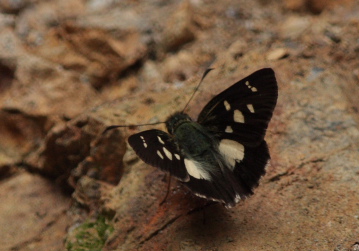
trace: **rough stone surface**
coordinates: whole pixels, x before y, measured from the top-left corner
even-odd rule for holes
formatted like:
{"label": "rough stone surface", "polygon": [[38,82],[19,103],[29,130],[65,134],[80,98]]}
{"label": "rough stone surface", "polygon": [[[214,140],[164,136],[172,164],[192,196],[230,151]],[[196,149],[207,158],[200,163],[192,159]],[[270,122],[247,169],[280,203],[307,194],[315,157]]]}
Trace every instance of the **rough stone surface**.
{"label": "rough stone surface", "polygon": [[[110,225],[109,236],[102,234],[101,229],[91,229],[87,231],[101,237],[95,245],[82,250],[240,250],[319,250],[352,251],[358,249],[359,235],[359,104],[359,61],[358,52],[359,4],[353,0],[331,1],[288,0],[284,1],[144,1],[22,1],[0,0],[0,83],[0,220],[0,250],[74,250],[74,244],[94,243],[94,235],[78,235],[87,220],[105,219]],[[279,100],[266,136],[272,157],[266,173],[253,196],[230,210],[195,196],[178,182],[172,180],[168,200],[160,204],[165,195],[169,177],[160,171],[141,162],[126,142],[128,136],[138,131],[153,128],[164,129],[163,125],[120,128],[102,133],[106,127],[113,124],[126,125],[161,122],[174,112],[183,109],[207,66],[215,68],[205,79],[189,107],[189,113],[194,119],[211,97],[252,72],[264,67],[271,67],[275,70],[279,86]]]}
{"label": "rough stone surface", "polygon": [[58,187],[50,181],[39,176],[23,172],[18,172],[17,174],[0,182],[1,189],[0,192],[1,201],[0,208],[0,225],[1,223],[0,233],[2,237],[0,251],[13,250],[39,250],[43,251],[48,250],[62,250],[63,240],[67,228],[72,220],[66,212],[70,206],[71,200],[60,192]]}

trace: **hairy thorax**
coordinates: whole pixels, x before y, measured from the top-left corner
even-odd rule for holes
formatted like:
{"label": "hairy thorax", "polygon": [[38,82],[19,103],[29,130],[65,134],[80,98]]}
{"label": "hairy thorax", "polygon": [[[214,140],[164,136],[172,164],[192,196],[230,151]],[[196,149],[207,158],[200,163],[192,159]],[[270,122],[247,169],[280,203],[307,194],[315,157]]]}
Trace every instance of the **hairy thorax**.
{"label": "hairy thorax", "polygon": [[184,152],[188,155],[188,157],[194,158],[198,156],[203,156],[213,147],[213,143],[211,139],[202,126],[195,122],[191,121],[186,121],[177,127],[174,132],[174,137],[177,142],[181,147]]}

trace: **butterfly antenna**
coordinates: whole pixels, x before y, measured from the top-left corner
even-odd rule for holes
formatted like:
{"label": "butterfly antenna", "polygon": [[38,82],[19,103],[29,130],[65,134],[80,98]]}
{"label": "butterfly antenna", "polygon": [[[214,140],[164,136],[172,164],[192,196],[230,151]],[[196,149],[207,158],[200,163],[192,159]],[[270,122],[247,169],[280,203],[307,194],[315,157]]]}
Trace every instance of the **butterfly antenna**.
{"label": "butterfly antenna", "polygon": [[[103,131],[102,135],[103,135],[109,131],[116,128],[129,127],[135,127],[142,126],[155,125],[164,123],[166,122],[158,122],[154,123],[138,124],[137,125],[131,124],[133,125],[113,125],[109,126]],[[186,105],[182,111],[183,113],[188,106],[190,102],[193,98],[195,94],[198,90],[204,79],[210,71],[211,71],[215,68],[208,68],[203,74],[203,75],[199,83],[195,89],[192,95]]]}
{"label": "butterfly antenna", "polygon": [[182,113],[184,112],[193,98],[195,94],[198,90],[204,79],[210,71],[211,71],[215,68],[208,68],[203,74],[203,75],[199,83],[195,89],[192,95],[186,105],[182,111]]}
{"label": "butterfly antenna", "polygon": [[157,122],[153,123],[139,124],[134,125],[136,124],[128,125],[113,125],[109,126],[103,131],[102,135],[106,133],[108,131],[116,128],[129,127],[135,127],[142,126],[155,125],[164,123],[166,122]]}

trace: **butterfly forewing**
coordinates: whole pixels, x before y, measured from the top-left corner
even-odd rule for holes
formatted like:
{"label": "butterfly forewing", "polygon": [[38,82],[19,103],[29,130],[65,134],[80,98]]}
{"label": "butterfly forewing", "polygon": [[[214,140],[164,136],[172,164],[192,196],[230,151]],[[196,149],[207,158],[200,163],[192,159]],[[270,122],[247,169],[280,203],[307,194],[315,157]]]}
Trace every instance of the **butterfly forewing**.
{"label": "butterfly forewing", "polygon": [[187,181],[189,178],[184,165],[184,159],[181,155],[176,145],[173,140],[172,136],[162,131],[158,130],[148,130],[130,136],[128,140],[129,143],[136,153],[144,162],[148,164],[159,168],[164,171],[171,173],[174,176],[182,181]]}
{"label": "butterfly forewing", "polygon": [[266,129],[271,118],[277,101],[278,91],[275,75],[272,69],[262,69],[239,81],[212,99],[204,108],[198,118],[198,123],[194,122],[185,113],[174,113],[166,122],[166,126],[171,135],[159,130],[151,130],[140,132],[129,137],[128,141],[139,157],[146,163],[159,168],[170,173],[179,179],[198,196],[224,203],[227,207],[231,207],[241,200],[252,194],[254,189],[259,183],[260,178],[265,172],[265,167],[270,157],[267,145],[264,139]]}
{"label": "butterfly forewing", "polygon": [[277,85],[273,69],[266,68],[255,72],[247,77],[239,81],[224,91],[213,98],[203,109],[198,118],[199,123],[221,138],[228,138],[236,140],[245,145],[251,146],[255,146],[261,143],[263,139],[277,101],[278,91]]}

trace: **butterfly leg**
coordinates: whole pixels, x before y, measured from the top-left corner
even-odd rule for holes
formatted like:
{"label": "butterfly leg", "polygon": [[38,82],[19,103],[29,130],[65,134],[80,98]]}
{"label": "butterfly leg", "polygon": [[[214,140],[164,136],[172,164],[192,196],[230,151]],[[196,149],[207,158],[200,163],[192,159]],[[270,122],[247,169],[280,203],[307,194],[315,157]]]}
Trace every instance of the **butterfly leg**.
{"label": "butterfly leg", "polygon": [[[167,191],[165,196],[162,200],[159,205],[161,206],[166,200],[169,194],[171,182],[171,178],[172,178],[171,174],[169,174],[167,187]],[[167,177],[167,174],[166,175]]]}

